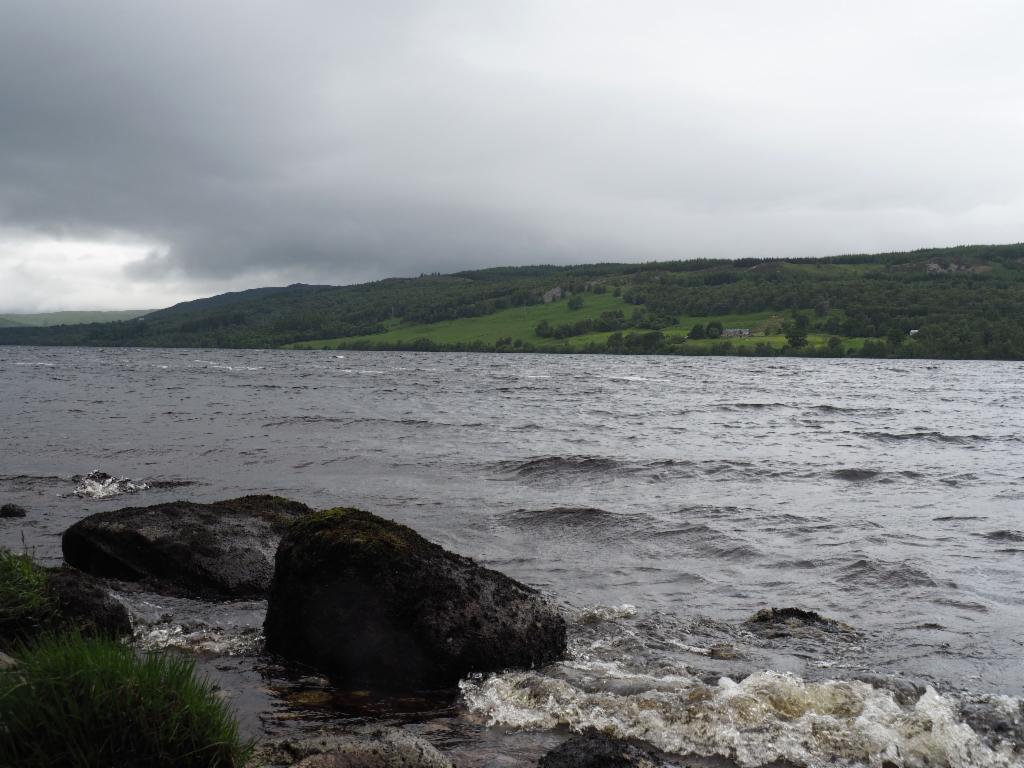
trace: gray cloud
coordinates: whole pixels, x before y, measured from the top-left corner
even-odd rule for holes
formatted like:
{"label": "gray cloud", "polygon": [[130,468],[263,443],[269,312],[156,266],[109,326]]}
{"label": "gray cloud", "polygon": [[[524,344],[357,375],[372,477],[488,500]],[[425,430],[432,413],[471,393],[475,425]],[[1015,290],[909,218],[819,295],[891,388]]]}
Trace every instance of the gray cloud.
{"label": "gray cloud", "polygon": [[699,257],[807,255],[1023,239],[1024,155],[1019,149],[1024,125],[1024,60],[1015,54],[1024,8],[1010,1],[825,4],[802,0],[779,2],[356,3],[316,2],[137,3],[130,0],[15,2],[5,4],[0,25],[0,227],[41,238],[148,243],[155,249],[111,275],[131,283],[170,284],[192,294],[263,282],[341,282],[499,264]]}

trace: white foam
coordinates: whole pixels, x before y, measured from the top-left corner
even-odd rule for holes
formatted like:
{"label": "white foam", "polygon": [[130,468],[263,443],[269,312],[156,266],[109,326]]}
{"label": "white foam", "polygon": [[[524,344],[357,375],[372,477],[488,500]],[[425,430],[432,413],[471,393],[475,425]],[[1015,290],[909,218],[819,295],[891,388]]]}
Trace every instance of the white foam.
{"label": "white foam", "polygon": [[[901,707],[890,692],[859,681],[808,682],[788,674],[766,671],[753,674],[739,683],[724,677],[714,686],[684,675],[650,679],[646,686],[642,675],[630,675],[630,686],[594,685],[592,676],[587,683],[533,672],[516,672],[465,681],[460,685],[466,708],[489,724],[522,729],[552,729],[564,725],[576,731],[592,727],[620,737],[644,739],[665,752],[727,757],[745,766],[759,766],[779,759],[814,768],[838,765],[863,765],[878,768],[887,763],[900,768],[1005,768],[1024,764],[1012,745],[1004,741],[992,748],[966,723],[959,719],[957,703],[929,688],[912,707]],[[580,672],[583,667],[570,661],[561,671]]]}
{"label": "white foam", "polygon": [[262,643],[263,637],[261,632],[255,628],[240,631],[236,630],[232,631],[216,627],[205,627],[194,629],[187,629],[180,625],[163,625],[161,626],[144,626],[136,630],[134,639],[137,646],[144,650],[158,650],[168,648],[176,648],[196,653],[219,655],[244,655],[258,650]]}
{"label": "white foam", "polygon": [[81,478],[72,494],[82,498],[103,499],[127,493],[133,493],[149,489],[149,485],[144,482],[110,476],[100,471],[93,471]]}
{"label": "white foam", "polygon": [[638,612],[636,606],[628,603],[624,603],[616,606],[607,606],[599,605],[589,606],[583,609],[578,616],[577,621],[584,624],[610,620],[635,617]]}

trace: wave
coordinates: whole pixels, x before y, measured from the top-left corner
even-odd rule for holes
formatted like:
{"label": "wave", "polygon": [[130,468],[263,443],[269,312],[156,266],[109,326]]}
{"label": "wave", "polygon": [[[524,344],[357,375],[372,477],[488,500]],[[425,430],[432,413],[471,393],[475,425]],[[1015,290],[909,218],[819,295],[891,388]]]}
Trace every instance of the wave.
{"label": "wave", "polygon": [[832,471],[831,476],[837,479],[855,482],[870,480],[878,478],[884,473],[877,470],[862,468],[840,468]]}
{"label": "wave", "polygon": [[286,417],[277,421],[269,422],[262,424],[262,428],[270,428],[300,424],[334,423],[343,424],[348,424],[352,423],[352,419],[348,418],[324,416],[320,415],[298,415]]}
{"label": "wave", "polygon": [[98,500],[105,499],[125,494],[131,494],[147,490],[159,490],[194,485],[196,481],[180,480],[134,480],[127,478],[113,476],[99,470],[95,470],[83,476],[73,476],[72,480],[77,485],[70,495],[78,497]]}
{"label": "wave", "polygon": [[77,484],[72,494],[80,498],[103,499],[123,494],[129,494],[147,490],[150,486],[145,482],[111,476],[103,471],[95,470],[84,476],[76,476],[71,479]]}
{"label": "wave", "polygon": [[[895,563],[862,558],[841,569],[840,580],[888,588],[903,588],[919,586],[928,587],[937,587],[941,584],[924,570],[906,561]],[[955,587],[954,582],[942,582],[942,586]]]}
{"label": "wave", "polygon": [[[732,759],[744,766],[760,766],[779,761],[816,768],[841,764],[912,766],[919,768],[1002,768],[1020,764],[1019,744],[999,733],[983,731],[982,718],[973,719],[981,734],[965,721],[960,701],[928,687],[912,703],[902,704],[893,691],[856,680],[807,681],[788,673],[757,671],[739,682],[725,676],[710,684],[686,673],[664,676],[633,673],[612,664],[596,664],[580,660],[544,672],[514,672],[463,681],[460,686],[463,701],[468,711],[490,725],[526,730],[567,727],[577,732],[591,727],[618,737],[641,739],[668,753]],[[616,690],[589,684],[565,672],[571,667],[617,681]],[[1020,701],[994,697],[981,705],[1011,717],[1019,716]]]}
{"label": "wave", "polygon": [[771,462],[759,467],[752,462],[741,460],[711,460],[699,461],[668,459],[644,461],[627,461],[609,457],[582,455],[543,456],[520,461],[506,461],[497,463],[495,467],[500,473],[514,475],[527,481],[540,482],[553,479],[565,480],[578,478],[591,480],[597,478],[633,476],[644,478],[652,482],[660,482],[671,479],[689,479],[703,476],[718,479],[741,479],[770,476],[775,477],[788,473]]}
{"label": "wave", "polygon": [[630,464],[609,458],[589,456],[570,455],[568,456],[547,456],[530,459],[521,462],[517,461],[499,462],[497,466],[500,471],[526,478],[543,478],[568,474],[588,474],[629,471]]}
{"label": "wave", "polygon": [[699,557],[711,556],[725,560],[748,560],[763,557],[763,553],[756,547],[737,537],[720,530],[713,526],[700,522],[689,522],[672,528],[649,531],[646,536],[653,539],[678,538]]}
{"label": "wave", "polygon": [[1024,533],[1012,530],[997,530],[982,534],[978,534],[985,538],[996,541],[1001,541],[1024,542]]}
{"label": "wave", "polygon": [[18,491],[26,491],[49,487],[57,483],[66,482],[67,478],[63,478],[55,476],[20,474],[18,475],[0,475],[0,487],[7,491],[17,492]]}
{"label": "wave", "polygon": [[865,432],[847,431],[843,434],[850,434],[865,438],[888,443],[895,443],[907,441],[919,441],[935,443],[944,443],[965,446],[986,443],[999,439],[1005,439],[975,434],[953,435],[935,431],[923,431],[918,431],[902,433],[895,433],[872,431]]}
{"label": "wave", "polygon": [[598,605],[588,606],[580,610],[575,620],[580,624],[589,624],[635,617],[639,613],[635,605],[624,603],[616,606],[608,606]]}
{"label": "wave", "polygon": [[555,538],[567,537],[572,540],[588,536],[607,537],[611,535],[618,537],[622,531],[645,527],[647,519],[644,515],[628,513],[615,513],[600,509],[583,507],[553,507],[555,508],[532,510],[520,509],[501,514],[498,520],[505,525],[525,531],[529,531]]}
{"label": "wave", "polygon": [[816,411],[824,413],[841,413],[882,415],[895,413],[894,409],[886,407],[864,407],[838,406],[830,404],[816,404],[818,405],[805,406],[804,409]]}
{"label": "wave", "polygon": [[[618,477],[637,477],[653,482],[704,478],[721,481],[742,481],[760,479],[803,481],[827,477],[852,482],[872,481],[885,483],[922,479],[926,475],[915,471],[884,472],[876,469],[861,467],[838,468],[833,470],[809,468],[806,464],[771,460],[752,461],[740,459],[661,459],[642,461],[632,461],[603,456],[569,454],[533,457],[523,460],[507,460],[491,465],[500,474],[511,475],[529,482],[543,483],[551,480],[568,481],[583,479],[590,481]],[[974,475],[963,475],[956,478],[957,482],[975,479]]]}
{"label": "wave", "polygon": [[783,403],[776,402],[770,403],[760,403],[753,402],[749,403],[722,403],[713,407],[718,410],[734,411],[753,410],[761,410],[777,408],[792,408],[793,406]]}
{"label": "wave", "polygon": [[561,525],[572,525],[584,522],[588,524],[598,521],[606,523],[614,522],[617,516],[613,513],[598,508],[580,507],[555,507],[548,509],[533,510],[519,509],[502,516],[506,521],[530,524],[540,524],[555,523]]}
{"label": "wave", "polygon": [[391,424],[404,426],[427,427],[442,427],[477,428],[485,425],[481,422],[463,423],[453,423],[408,417],[395,419],[379,417],[343,417],[319,415],[298,415],[286,417],[276,421],[264,423],[261,427],[268,428],[307,424],[338,424],[346,426],[365,424]]}

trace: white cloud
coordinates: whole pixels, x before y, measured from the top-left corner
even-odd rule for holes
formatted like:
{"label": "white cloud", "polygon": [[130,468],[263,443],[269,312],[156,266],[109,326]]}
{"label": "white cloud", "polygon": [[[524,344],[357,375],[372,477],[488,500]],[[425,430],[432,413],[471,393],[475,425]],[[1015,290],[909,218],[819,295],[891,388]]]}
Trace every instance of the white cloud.
{"label": "white cloud", "polygon": [[156,247],[152,244],[43,238],[38,236],[0,233],[0,271],[5,277],[0,283],[0,311],[13,312],[52,311],[70,309],[139,309],[160,308],[180,298],[198,298],[197,294],[180,284],[163,285],[126,281],[121,277],[124,266],[144,257]]}
{"label": "white cloud", "polygon": [[[1024,100],[1024,57],[1017,55],[1024,5],[1010,0],[918,0],[823,3],[816,0],[622,1],[414,2],[391,6],[339,1],[142,4],[126,0],[86,3],[12,3],[0,28],[0,225],[22,233],[3,247],[1,300],[21,306],[127,306],[154,296],[170,301],[241,287],[302,281],[332,283],[504,264],[697,257],[796,256],[1024,239],[1024,154],[1019,150]],[[69,242],[89,242],[89,259],[66,260]]]}

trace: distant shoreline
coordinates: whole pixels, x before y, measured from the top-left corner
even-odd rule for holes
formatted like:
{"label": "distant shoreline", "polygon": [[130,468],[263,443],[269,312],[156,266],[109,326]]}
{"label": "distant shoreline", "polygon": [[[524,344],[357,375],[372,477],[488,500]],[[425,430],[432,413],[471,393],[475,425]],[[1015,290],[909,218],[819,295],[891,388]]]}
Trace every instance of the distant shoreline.
{"label": "distant shoreline", "polygon": [[452,274],[389,279],[352,286],[302,285],[254,289],[187,302],[128,320],[42,327],[0,327],[0,344],[55,346],[190,348],[301,348],[433,351],[643,354],[1024,360],[1024,244],[922,250],[906,253],[830,257],[818,259],[748,259],[493,268]]}

